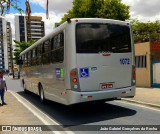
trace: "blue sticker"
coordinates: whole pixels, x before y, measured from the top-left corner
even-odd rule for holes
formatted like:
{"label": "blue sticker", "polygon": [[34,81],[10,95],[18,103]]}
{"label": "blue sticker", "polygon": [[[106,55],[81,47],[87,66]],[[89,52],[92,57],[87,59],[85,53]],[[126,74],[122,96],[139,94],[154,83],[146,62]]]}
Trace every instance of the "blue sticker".
{"label": "blue sticker", "polygon": [[61,77],[61,73],[59,72],[61,72],[60,69],[61,68],[56,68],[56,78],[60,78]]}
{"label": "blue sticker", "polygon": [[89,77],[89,68],[80,68],[80,76],[81,78],[85,78]]}
{"label": "blue sticker", "polygon": [[96,71],[97,69],[97,67],[92,67],[91,69],[92,71]]}

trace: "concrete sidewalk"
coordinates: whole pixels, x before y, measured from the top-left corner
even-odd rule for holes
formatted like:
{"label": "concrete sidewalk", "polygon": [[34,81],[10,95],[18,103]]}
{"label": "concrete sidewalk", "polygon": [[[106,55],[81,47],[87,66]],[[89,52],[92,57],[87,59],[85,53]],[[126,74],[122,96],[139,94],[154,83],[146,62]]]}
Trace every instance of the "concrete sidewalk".
{"label": "concrete sidewalk", "polygon": [[122,100],[128,101],[134,103],[145,105],[153,107],[160,108],[160,88],[138,88],[137,86],[136,90],[136,94],[134,98],[123,98]]}
{"label": "concrete sidewalk", "polygon": [[34,113],[32,113],[16,99],[10,92],[6,92],[5,95],[5,101],[7,104],[8,105],[0,106],[0,125],[29,125],[33,124],[34,125],[44,125],[37,117],[32,114]]}

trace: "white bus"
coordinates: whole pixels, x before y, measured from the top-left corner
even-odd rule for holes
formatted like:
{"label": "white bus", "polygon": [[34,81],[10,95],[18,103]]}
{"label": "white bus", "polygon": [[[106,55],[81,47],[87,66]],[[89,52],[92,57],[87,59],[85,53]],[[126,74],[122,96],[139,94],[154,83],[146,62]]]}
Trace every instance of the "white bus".
{"label": "white bus", "polygon": [[65,23],[61,25],[48,35],[39,40],[21,53],[20,56],[21,60],[23,60],[23,64],[21,70],[21,80],[25,91],[28,90],[40,96],[40,99],[42,102],[46,99],[54,101],[62,104],[67,105],[75,104],[85,102],[102,100],[103,101],[124,97],[135,97],[135,73],[134,54],[134,50],[131,26],[128,22],[119,21],[115,20],[94,18],[81,18],[79,19],[68,19]]}

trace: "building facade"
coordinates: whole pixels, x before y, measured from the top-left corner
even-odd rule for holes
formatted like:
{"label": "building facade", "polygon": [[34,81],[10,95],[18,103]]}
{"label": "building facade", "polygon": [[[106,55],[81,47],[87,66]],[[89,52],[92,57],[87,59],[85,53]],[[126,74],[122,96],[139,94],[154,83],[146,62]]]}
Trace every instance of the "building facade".
{"label": "building facade", "polygon": [[136,85],[139,87],[156,87],[160,88],[160,41],[150,41],[152,42],[148,42],[135,44],[135,54],[136,74]]}
{"label": "building facade", "polygon": [[9,21],[8,23],[4,17],[0,17],[0,70],[11,71],[13,67],[12,52],[12,33],[10,23]]}
{"label": "building facade", "polygon": [[144,42],[146,43],[141,43],[135,44],[135,58],[136,74],[136,86],[141,87],[151,87],[151,66],[150,53],[151,55],[150,50],[150,43],[148,42]]}
{"label": "building facade", "polygon": [[45,28],[43,20],[42,22],[42,17],[38,16],[30,16],[30,17],[29,21],[27,16],[15,16],[15,39],[21,42],[23,41],[27,41],[26,42],[30,40],[37,40],[43,37],[44,35],[45,37]]}

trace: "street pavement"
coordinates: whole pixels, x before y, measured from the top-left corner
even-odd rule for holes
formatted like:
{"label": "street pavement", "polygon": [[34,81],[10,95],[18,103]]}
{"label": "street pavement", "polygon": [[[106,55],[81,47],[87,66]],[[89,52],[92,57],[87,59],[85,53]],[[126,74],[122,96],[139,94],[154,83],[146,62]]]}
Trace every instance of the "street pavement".
{"label": "street pavement", "polygon": [[[46,124],[37,117],[35,113],[27,108],[15,98],[14,93],[26,100],[37,109],[46,115],[45,119],[49,118],[57,124],[62,125],[71,125],[66,128],[71,131],[73,130],[73,133],[79,134],[84,133],[99,133],[101,132],[94,132],[90,131],[84,132],[74,131],[73,126],[86,125],[160,125],[160,108],[154,108],[148,107],[133,103],[123,101],[115,101],[107,102],[103,104],[95,104],[87,105],[89,104],[81,105],[77,105],[69,107],[49,101],[45,104],[41,104],[38,96],[32,93],[25,94],[20,86],[20,80],[13,80],[6,77],[7,84],[10,91],[5,94],[6,102],[8,105],[0,107],[0,125],[7,125],[7,124],[11,125],[15,124],[20,125],[29,125],[27,124],[36,125],[41,125]],[[154,99],[154,96],[158,97],[160,89],[151,89],[137,88],[137,92],[135,98],[131,100],[142,101],[148,103],[156,103],[157,106],[160,100]],[[107,134],[127,134],[130,132],[120,131],[116,132],[115,130],[111,132],[107,132]],[[142,134],[147,133],[142,131],[135,131],[131,134]],[[158,132],[147,132],[150,134],[160,133]],[[106,133],[104,130],[102,133]],[[145,93],[148,92],[149,94]]]}

